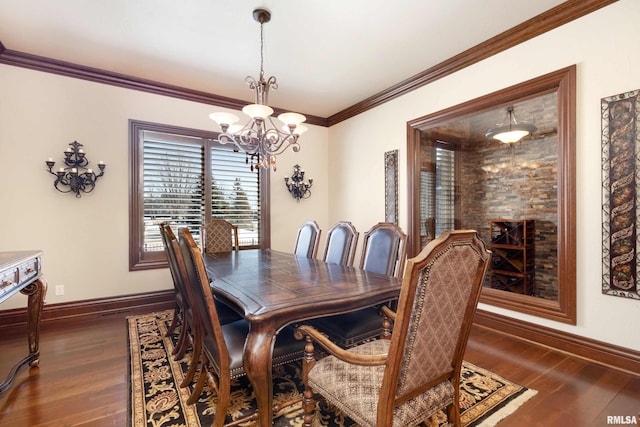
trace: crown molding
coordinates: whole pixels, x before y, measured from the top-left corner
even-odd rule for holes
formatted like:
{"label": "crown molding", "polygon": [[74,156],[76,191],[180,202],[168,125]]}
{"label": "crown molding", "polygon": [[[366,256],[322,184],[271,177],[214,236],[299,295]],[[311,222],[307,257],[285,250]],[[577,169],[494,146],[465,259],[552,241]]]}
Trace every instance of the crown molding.
{"label": "crown molding", "polygon": [[535,37],[618,1],[619,0],[569,0],[529,20],[436,65],[337,113],[328,117],[328,125],[332,126],[412,91],[465,68]]}
{"label": "crown molding", "polygon": [[[247,101],[222,96],[173,85],[167,84],[123,74],[31,54],[4,48],[0,41],[0,63],[90,81],[145,92],[231,109],[240,110],[246,105]],[[327,127],[327,119],[312,115],[305,114],[307,119],[305,123]],[[287,111],[286,110],[274,107],[274,113],[279,114]]]}
{"label": "crown molding", "polygon": [[[428,69],[396,84],[327,118],[306,114],[306,123],[326,127],[332,126],[412,91],[535,37],[618,1],[619,0],[569,0],[535,17]],[[237,110],[241,110],[248,102],[240,100],[118,73],[7,49],[0,40],[0,63],[37,70],[160,95]],[[276,114],[286,111],[282,109],[274,108]]]}

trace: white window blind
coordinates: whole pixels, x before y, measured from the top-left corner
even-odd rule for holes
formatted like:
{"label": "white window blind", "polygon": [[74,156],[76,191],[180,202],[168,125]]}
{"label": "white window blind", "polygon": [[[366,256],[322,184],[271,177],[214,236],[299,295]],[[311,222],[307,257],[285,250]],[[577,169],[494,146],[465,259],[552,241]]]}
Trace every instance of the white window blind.
{"label": "white window blind", "polygon": [[239,246],[255,246],[259,245],[260,214],[259,174],[249,168],[245,162],[246,156],[221,146],[215,146],[210,150],[212,175],[211,192],[211,219],[225,219],[238,227]]}
{"label": "white window blind", "polygon": [[199,243],[201,226],[210,219],[224,219],[239,226],[240,246],[258,246],[260,234],[260,208],[259,173],[252,172],[246,163],[245,155],[207,139],[152,131],[142,131],[143,152],[142,157],[142,179],[144,230],[143,237],[144,251],[160,251],[164,250],[159,230],[159,223],[167,222],[177,229],[187,227]]}
{"label": "white window blind", "polygon": [[203,145],[201,139],[144,131],[143,136],[143,187],[144,243],[144,251],[162,251],[163,247],[158,225],[161,222],[169,222],[176,227],[187,227],[198,236],[199,228],[203,223],[204,177]]}
{"label": "white window blind", "polygon": [[[444,144],[438,144],[433,150],[433,158],[434,169],[420,172],[420,183],[421,193],[420,204],[421,226],[421,235],[432,239],[440,235],[443,231],[455,229],[455,151]],[[435,230],[427,229],[435,225]]]}
{"label": "white window blind", "polygon": [[455,151],[448,149],[436,147],[436,198],[435,196],[436,237],[446,230],[451,230],[455,228]]}

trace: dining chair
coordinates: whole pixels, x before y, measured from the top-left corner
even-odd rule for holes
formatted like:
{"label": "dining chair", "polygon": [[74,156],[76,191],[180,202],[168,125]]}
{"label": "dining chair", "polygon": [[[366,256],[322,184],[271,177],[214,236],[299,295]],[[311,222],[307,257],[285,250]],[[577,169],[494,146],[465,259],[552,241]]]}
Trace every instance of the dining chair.
{"label": "dining chair", "polygon": [[[243,364],[243,354],[244,344],[249,331],[249,323],[243,319],[222,325],[219,320],[216,306],[200,251],[188,229],[182,229],[179,244],[178,259],[185,282],[188,297],[193,304],[196,336],[192,358],[200,361],[200,369],[197,381],[187,403],[192,404],[198,400],[206,384],[217,393],[217,399],[213,427],[224,427],[231,396],[231,380],[245,375]],[[288,326],[277,334],[273,351],[273,367],[278,366],[302,358],[304,343],[294,338],[294,329]],[[282,408],[299,402],[300,398],[292,398],[273,409],[275,414]],[[232,425],[258,418],[255,413],[242,420],[234,420]]]}
{"label": "dining chair", "polygon": [[176,277],[177,274],[173,265],[171,257],[169,253],[172,250],[169,246],[167,234],[167,227],[169,226],[162,222],[159,226],[163,246],[172,278],[172,281],[174,285],[174,309],[172,321],[165,335],[170,336],[175,331],[177,327],[183,323],[183,318],[185,317],[186,307],[185,308],[186,300],[186,296],[181,282],[179,277]]}
{"label": "dining chair", "polygon": [[[390,276],[401,277],[406,257],[405,245],[406,241],[406,235],[400,227],[393,223],[381,222],[373,226],[364,235],[360,267],[363,270]],[[348,348],[377,337],[383,332],[380,311],[380,306],[374,306],[352,312],[315,319],[309,322],[315,327],[323,331],[335,342],[343,348]]]}
{"label": "dining chair", "polygon": [[[348,350],[342,349],[313,327],[305,325],[299,327],[295,335],[307,342],[303,367],[305,426],[310,427],[315,404],[314,393],[318,393],[362,427],[387,426],[415,426],[423,423],[437,411],[446,408],[449,423],[460,427],[459,402],[459,386],[461,365],[482,285],[490,259],[490,252],[474,230],[447,231],[431,242],[415,257],[409,260],[403,282],[396,313],[387,308],[383,309],[393,320],[393,330],[389,338],[371,341]],[[316,361],[314,357],[314,341],[332,355]]]}
{"label": "dining chair", "polygon": [[317,254],[321,231],[316,221],[306,221],[298,230],[294,250],[294,255],[310,258],[315,258]]}
{"label": "dining chair", "polygon": [[214,219],[205,223],[200,229],[200,233],[202,245],[201,250],[205,253],[213,253],[230,252],[235,249],[237,251],[239,248],[238,227],[235,225],[223,219]]}
{"label": "dining chair", "polygon": [[367,271],[398,277],[402,277],[406,255],[406,235],[398,225],[388,222],[381,222],[376,224],[368,231],[364,235],[362,255],[360,262],[360,268]]}
{"label": "dining chair", "polygon": [[[180,333],[174,349],[173,354],[176,360],[182,359],[189,347],[193,345],[193,338],[192,334],[193,324],[193,313],[188,299],[184,280],[181,274],[176,255],[177,238],[168,224],[163,223],[159,226],[166,254],[174,285],[176,303],[172,323],[168,329],[167,336],[171,334],[176,328],[179,323],[181,326]],[[216,299],[215,302],[220,321],[223,325],[243,318],[235,310],[222,302]]]}
{"label": "dining chair", "polygon": [[339,221],[331,227],[328,231],[322,260],[329,263],[333,263],[343,265],[352,265],[359,235],[354,226],[349,221]]}

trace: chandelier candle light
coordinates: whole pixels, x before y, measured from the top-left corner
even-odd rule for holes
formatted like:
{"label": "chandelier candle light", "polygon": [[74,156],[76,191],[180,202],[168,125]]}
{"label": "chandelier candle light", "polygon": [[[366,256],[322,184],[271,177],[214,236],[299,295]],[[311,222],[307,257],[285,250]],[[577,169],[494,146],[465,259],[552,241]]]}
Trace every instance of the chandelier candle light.
{"label": "chandelier candle light", "polygon": [[217,112],[210,114],[210,118],[220,126],[221,132],[218,137],[220,144],[233,143],[236,147],[247,155],[247,163],[251,162],[251,170],[271,167],[276,171],[276,156],[284,152],[290,146],[295,153],[299,151],[298,137],[308,129],[300,124],[307,120],[303,114],[288,112],[280,114],[277,119],[283,124],[278,125],[271,116],[274,110],[267,105],[269,89],[278,89],[276,77],[272,76],[265,80],[263,65],[263,47],[264,43],[263,32],[263,24],[270,21],[271,15],[269,10],[258,8],[253,11],[253,18],[260,23],[260,72],[258,80],[250,76],[246,77],[245,81],[255,93],[255,103],[246,106],[241,110],[251,118],[244,126],[236,125],[239,120],[237,116],[224,112]]}
{"label": "chandelier candle light", "polygon": [[49,169],[50,173],[56,176],[54,186],[59,192],[66,193],[74,192],[76,197],[81,197],[81,193],[89,193],[95,188],[95,184],[98,178],[104,175],[104,170],[106,165],[102,160],[98,164],[101,173],[97,174],[91,169],[86,167],[90,163],[87,158],[82,145],[74,140],[64,152],[64,164],[68,167],[60,167],[55,173],[53,170],[55,163],[51,157],[45,162]]}
{"label": "chandelier candle light", "polygon": [[521,140],[521,139],[537,130],[536,126],[526,123],[518,123],[515,117],[514,108],[513,106],[507,106],[507,115],[505,119],[508,121],[508,124],[501,123],[498,128],[491,129],[484,135],[487,137],[496,139],[504,143],[514,143]]}

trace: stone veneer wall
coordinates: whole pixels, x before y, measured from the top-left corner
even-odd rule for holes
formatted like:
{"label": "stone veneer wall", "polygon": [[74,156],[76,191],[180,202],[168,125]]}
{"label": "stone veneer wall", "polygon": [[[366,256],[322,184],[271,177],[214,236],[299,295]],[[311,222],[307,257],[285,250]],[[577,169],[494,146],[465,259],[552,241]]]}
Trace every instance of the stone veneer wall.
{"label": "stone veneer wall", "polygon": [[[484,137],[484,132],[475,135],[472,130],[481,126],[475,126],[472,119],[451,124],[422,132],[422,170],[426,171],[433,167],[431,163],[431,145],[435,135],[447,135],[457,147],[460,215],[456,220],[456,228],[469,228],[477,230],[486,243],[490,244],[490,219],[535,219],[536,296],[557,301],[558,254],[557,249],[558,191],[558,141],[556,132],[550,132],[543,137],[528,139],[512,144],[506,144]],[[557,97],[555,92],[515,104],[516,117],[520,120],[535,117],[535,124],[542,133],[557,128]],[[487,119],[480,114],[478,120]],[[502,115],[495,123],[503,119]]]}
{"label": "stone veneer wall", "polygon": [[535,273],[536,295],[542,298],[556,300],[557,296],[557,135],[538,140],[532,140],[511,145],[492,142],[479,143],[460,152],[461,211],[463,212],[461,228],[476,228],[486,243],[490,245],[490,219],[509,219],[513,220],[530,219],[535,220]]}

